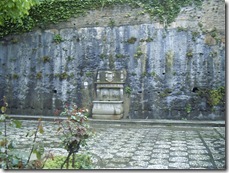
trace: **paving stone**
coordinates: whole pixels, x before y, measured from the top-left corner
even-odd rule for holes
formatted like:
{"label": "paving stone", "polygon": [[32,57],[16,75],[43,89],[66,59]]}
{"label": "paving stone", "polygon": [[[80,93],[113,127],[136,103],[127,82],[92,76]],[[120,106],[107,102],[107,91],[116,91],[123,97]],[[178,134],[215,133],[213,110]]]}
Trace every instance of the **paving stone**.
{"label": "paving stone", "polygon": [[144,156],[153,154],[152,153],[152,151],[135,151],[134,153],[135,155],[139,155]]}
{"label": "paving stone", "polygon": [[207,161],[191,161],[189,162],[190,166],[190,167],[201,168],[207,168],[211,169],[214,168],[212,163]]}
{"label": "paving stone", "polygon": [[169,168],[174,169],[189,169],[190,167],[190,165],[186,163],[174,162],[176,163],[169,163]]}
{"label": "paving stone", "polygon": [[189,158],[192,160],[210,160],[210,156],[206,155],[201,154],[203,155],[197,154],[193,155],[189,155]]}
{"label": "paving stone", "polygon": [[109,162],[122,163],[129,163],[130,159],[131,158],[127,158],[117,157],[118,158],[113,158],[109,159]]}
{"label": "paving stone", "polygon": [[154,158],[159,158],[160,159],[165,158],[169,158],[169,153],[163,154],[165,153],[152,153],[151,157]]}
{"label": "paving stone", "polygon": [[174,147],[170,147],[170,150],[173,151],[186,151],[187,149],[187,147],[181,147],[178,146]]}
{"label": "paving stone", "polygon": [[215,161],[215,163],[218,169],[226,169],[226,166],[224,161],[220,162],[219,161]]}
{"label": "paving stone", "polygon": [[139,146],[144,147],[152,147],[153,143],[143,143],[139,144]]}
{"label": "paving stone", "polygon": [[170,153],[171,156],[188,156],[188,153],[186,152],[181,151],[183,152],[180,151],[174,151],[176,152],[172,151]]}
{"label": "paving stone", "polygon": [[171,151],[168,149],[153,149],[152,152],[153,150],[153,154],[164,153],[169,153]]}
{"label": "paving stone", "polygon": [[131,157],[135,154],[134,153],[128,152],[120,152],[116,153],[117,156],[122,157]]}
{"label": "paving stone", "polygon": [[170,140],[169,142],[165,141],[156,141],[155,144],[162,145],[170,145],[171,144]]}
{"label": "paving stone", "polygon": [[142,147],[137,147],[137,149],[135,150],[139,151],[144,150],[149,151],[153,151],[154,147],[153,146],[151,147],[144,147],[140,146]]}
{"label": "paving stone", "polygon": [[168,165],[169,163],[168,159],[160,158],[162,159],[156,158],[155,159],[151,159],[149,162],[150,164],[157,165]]}
{"label": "paving stone", "polygon": [[187,150],[190,152],[188,153],[195,154],[208,154],[208,151],[207,150],[203,150],[199,149],[200,150],[193,149],[191,150]]}
{"label": "paving stone", "polygon": [[182,163],[183,162],[188,162],[188,158],[186,157],[170,157],[169,160],[171,162],[178,162]]}
{"label": "paving stone", "polygon": [[129,162],[130,165],[134,167],[137,167],[141,169],[142,168],[147,168],[148,166],[148,162],[139,160],[140,161],[133,161]]}
{"label": "paving stone", "polygon": [[214,154],[213,152],[212,157],[213,155],[214,160],[218,160],[223,159],[225,158],[225,154]]}
{"label": "paving stone", "polygon": [[171,147],[170,145],[154,145],[154,149],[155,148],[161,149],[159,148],[167,149]]}
{"label": "paving stone", "polygon": [[132,157],[133,160],[146,161],[150,160],[150,157],[148,156],[136,156],[138,155]]}
{"label": "paving stone", "polygon": [[124,152],[132,152],[136,151],[136,148],[135,147],[127,148],[120,148],[119,146],[119,151]]}
{"label": "paving stone", "polygon": [[207,148],[204,146],[188,146],[189,149],[201,150],[205,150]]}
{"label": "paving stone", "polygon": [[[105,169],[117,169],[116,167],[117,167],[117,164],[112,163],[108,163],[105,167]],[[127,166],[124,164],[119,164],[119,168],[118,169],[120,169],[124,168]]]}
{"label": "paving stone", "polygon": [[181,143],[173,143],[172,142],[171,147],[186,147],[188,145]]}

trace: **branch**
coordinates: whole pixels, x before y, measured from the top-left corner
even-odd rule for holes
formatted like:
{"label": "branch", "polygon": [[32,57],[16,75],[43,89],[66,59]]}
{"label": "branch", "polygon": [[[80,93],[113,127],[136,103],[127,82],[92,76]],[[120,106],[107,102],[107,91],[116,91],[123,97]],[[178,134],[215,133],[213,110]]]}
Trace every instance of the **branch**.
{"label": "branch", "polygon": [[40,119],[39,122],[37,126],[36,132],[35,132],[33,141],[33,145],[28,158],[26,165],[28,165],[29,162],[33,151],[34,149],[34,144],[36,140],[38,131],[41,121]]}

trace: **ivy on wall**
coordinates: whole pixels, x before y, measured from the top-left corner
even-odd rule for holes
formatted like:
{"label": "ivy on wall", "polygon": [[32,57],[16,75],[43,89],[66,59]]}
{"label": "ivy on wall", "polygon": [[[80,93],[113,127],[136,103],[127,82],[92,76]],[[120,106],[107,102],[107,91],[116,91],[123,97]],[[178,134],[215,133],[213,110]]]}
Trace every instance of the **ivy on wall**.
{"label": "ivy on wall", "polygon": [[78,17],[86,14],[90,10],[94,10],[119,4],[125,4],[129,5],[133,8],[143,8],[142,14],[147,13],[151,16],[157,18],[160,23],[164,23],[169,24],[175,20],[180,11],[180,8],[191,5],[201,6],[203,0],[134,0],[136,1],[130,0],[70,0],[43,0],[42,3],[31,8],[29,12],[29,15],[24,17],[21,22],[15,22],[5,21],[3,26],[0,27],[0,38],[12,34],[18,34],[30,31],[34,28],[37,27],[44,29],[47,25],[52,24],[56,24],[60,22],[65,21],[72,17]]}

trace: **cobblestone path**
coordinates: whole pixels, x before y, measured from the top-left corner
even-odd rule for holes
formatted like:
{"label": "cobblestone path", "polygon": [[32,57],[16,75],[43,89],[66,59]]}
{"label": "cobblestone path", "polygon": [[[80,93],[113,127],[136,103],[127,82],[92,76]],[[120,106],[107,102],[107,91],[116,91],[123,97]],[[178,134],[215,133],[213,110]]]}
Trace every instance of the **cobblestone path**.
{"label": "cobblestone path", "polygon": [[[92,154],[93,160],[96,164],[95,169],[225,169],[225,127],[205,127],[177,126],[172,125],[170,126],[155,125],[151,126],[147,125],[129,125],[107,124],[93,124],[91,125],[96,133],[92,138],[88,139],[88,145],[80,149],[80,152],[88,152]],[[57,126],[52,122],[44,122],[44,135],[39,135],[38,140],[42,140],[45,144],[45,151],[47,152],[51,150],[55,155],[66,154],[66,150],[59,148],[60,140],[56,134]],[[24,148],[29,146],[32,141],[32,137],[29,138],[25,136],[27,132],[36,128],[36,121],[23,121],[23,128],[19,129],[12,129],[8,126],[8,134],[17,141],[19,148]],[[2,132],[3,126],[1,123],[0,129]]]}

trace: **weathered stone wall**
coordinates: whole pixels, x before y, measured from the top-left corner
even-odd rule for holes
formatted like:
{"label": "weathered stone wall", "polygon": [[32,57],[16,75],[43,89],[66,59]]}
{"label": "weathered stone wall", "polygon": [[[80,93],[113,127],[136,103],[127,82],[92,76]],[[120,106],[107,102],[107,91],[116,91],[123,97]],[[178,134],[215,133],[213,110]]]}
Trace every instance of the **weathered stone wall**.
{"label": "weathered stone wall", "polygon": [[[141,14],[141,9],[132,9],[127,6],[117,6],[112,9],[103,9],[89,12],[87,16],[72,19],[68,22],[48,27],[44,30],[37,29],[29,33],[6,37],[1,40],[0,51],[0,96],[6,95],[10,106],[10,113],[17,114],[52,115],[55,109],[61,109],[65,103],[73,103],[92,109],[92,102],[95,97],[95,79],[97,71],[106,69],[117,70],[126,69],[127,77],[125,87],[132,90],[130,94],[125,94],[125,118],[186,119],[224,119],[225,106],[221,104],[212,107],[205,97],[201,97],[196,91],[203,89],[213,89],[225,85],[225,2],[214,0],[203,2],[203,8],[187,7],[182,9],[180,14],[175,21],[166,29],[163,25],[156,22],[146,14]],[[56,44],[58,34],[64,41]],[[88,87],[84,87],[84,82],[88,82]]]}

